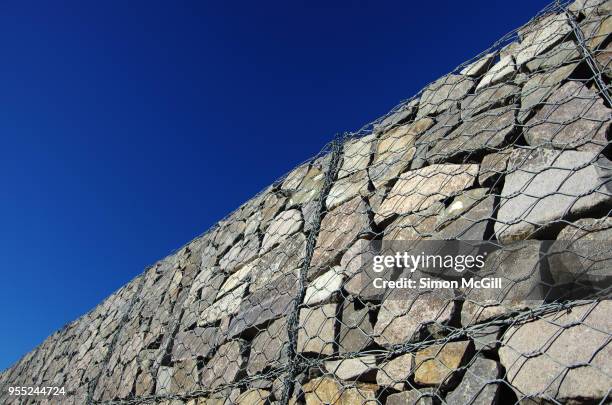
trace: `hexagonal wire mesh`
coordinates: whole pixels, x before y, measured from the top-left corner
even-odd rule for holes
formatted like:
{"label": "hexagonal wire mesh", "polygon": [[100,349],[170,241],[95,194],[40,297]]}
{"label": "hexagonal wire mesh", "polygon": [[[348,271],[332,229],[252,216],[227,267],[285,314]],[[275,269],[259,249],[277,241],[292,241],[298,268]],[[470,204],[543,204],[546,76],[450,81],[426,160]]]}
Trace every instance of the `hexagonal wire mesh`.
{"label": "hexagonal wire mesh", "polygon": [[[302,164],[180,250],[157,263],[90,312],[62,329],[0,376],[1,403],[57,403],[58,397],[9,397],[8,386],[60,385],[68,391],[60,403],[131,404],[260,404],[276,402],[297,404],[424,403],[608,402],[612,385],[610,300],[609,295],[612,197],[610,193],[610,38],[612,1],[578,0],[570,4],[555,2],[522,27],[360,130],[335,139],[315,157]],[[402,240],[401,248],[413,249],[428,241],[443,240],[488,246],[490,252],[476,277],[497,273],[507,288],[487,290],[461,286],[440,294],[430,287],[414,292],[375,288],[368,267],[383,247]],[[441,274],[420,269],[410,274],[442,281]]]}

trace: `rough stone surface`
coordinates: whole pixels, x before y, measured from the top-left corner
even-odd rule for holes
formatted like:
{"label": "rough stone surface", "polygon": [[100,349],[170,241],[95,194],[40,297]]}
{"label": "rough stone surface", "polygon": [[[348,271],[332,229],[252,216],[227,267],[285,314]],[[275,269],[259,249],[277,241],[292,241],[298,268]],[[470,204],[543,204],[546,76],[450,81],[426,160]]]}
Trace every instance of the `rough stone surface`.
{"label": "rough stone surface", "polygon": [[435,146],[431,148],[427,154],[428,161],[435,162],[439,162],[447,160],[453,156],[466,153],[473,154],[484,150],[497,151],[507,140],[511,141],[510,136],[515,130],[514,106],[510,106],[486,111],[479,115],[470,118],[462,124],[445,138],[437,142]]}
{"label": "rough stone surface", "polygon": [[[560,151],[538,149],[531,151],[522,151],[513,155],[508,168],[511,172],[506,175],[496,222],[494,227],[497,238],[503,241],[509,241],[527,238],[539,227],[562,218],[569,213],[575,215],[585,212],[599,204],[611,201],[606,183],[601,180],[609,176],[609,169],[612,165],[609,161],[590,152]],[[590,163],[598,161],[597,167]]]}
{"label": "rough stone surface", "polygon": [[499,393],[500,387],[498,382],[492,382],[500,377],[501,371],[498,363],[492,360],[486,359],[478,356],[469,366],[461,382],[456,389],[447,395],[446,402],[450,405],[461,405],[466,404],[483,405],[487,405],[496,403]]}
{"label": "rough stone surface", "polygon": [[347,141],[343,147],[343,161],[338,173],[338,177],[339,179],[361,171],[366,170],[371,159],[372,149],[372,145],[375,138],[373,134],[356,139]]}
{"label": "rough stone surface", "polygon": [[272,322],[264,331],[263,329],[253,340],[251,344],[251,349],[247,369],[248,375],[253,375],[264,370],[267,367],[277,367],[287,362],[286,351],[288,343],[287,321],[284,317]]}
{"label": "rough stone surface", "polygon": [[431,389],[425,388],[421,388],[390,395],[387,399],[386,405],[402,405],[406,404],[421,405],[435,405],[438,401],[439,397],[434,394]]}
{"label": "rough stone surface", "polygon": [[202,386],[213,389],[223,384],[228,384],[234,382],[239,373],[244,370],[246,360],[244,356],[243,342],[239,340],[234,340],[221,346],[215,354],[209,361],[201,376],[201,382]]}
{"label": "rough stone surface", "polygon": [[366,305],[358,309],[355,302],[345,302],[342,311],[342,319],[340,324],[339,341],[339,353],[358,352],[364,350],[373,342],[372,336],[374,331],[373,325],[369,315],[369,309]]}
{"label": "rough stone surface", "polygon": [[339,378],[345,380],[350,380],[371,381],[376,373],[376,357],[372,355],[341,360],[327,361],[325,363],[325,369],[330,373],[332,373]]}
{"label": "rough stone surface", "polygon": [[414,356],[412,353],[408,353],[395,358],[381,365],[376,377],[376,381],[378,385],[390,387],[399,391],[403,390],[406,386],[406,382],[413,372],[414,368]]}
{"label": "rough stone surface", "polygon": [[493,59],[495,58],[495,53],[489,53],[481,58],[470,64],[460,71],[461,74],[472,77],[476,77],[480,76],[484,73],[491,67]]}
{"label": "rough stone surface", "polygon": [[280,242],[286,239],[291,235],[299,231],[303,224],[302,216],[300,211],[296,209],[290,209],[292,210],[285,211],[278,215],[277,215],[268,228],[264,237],[261,248],[261,253],[264,253]]}
{"label": "rough stone surface", "polygon": [[422,118],[412,123],[393,128],[381,135],[376,144],[375,155],[372,163],[369,169],[369,177],[376,188],[379,188],[386,183],[395,178],[409,166],[411,160],[415,153],[414,143],[417,137],[433,125],[434,121],[430,118]]}
{"label": "rough stone surface", "polygon": [[308,305],[312,305],[324,302],[330,299],[330,298],[335,292],[339,291],[343,283],[344,277],[340,267],[335,267],[313,280],[306,289],[303,302]]}
{"label": "rough stone surface", "polygon": [[[542,399],[553,398],[562,403],[584,400],[589,401],[599,401],[607,396],[612,383],[612,366],[609,360],[612,355],[612,347],[609,341],[609,334],[612,329],[610,314],[612,307],[611,301],[605,300],[597,303],[573,308],[571,312],[566,312],[545,316],[538,320],[521,325],[512,326],[504,335],[502,346],[499,351],[501,363],[506,368],[507,378],[514,388],[519,398],[527,395]],[[581,365],[575,368],[568,368],[575,365]]]}
{"label": "rough stone surface", "polygon": [[477,92],[487,87],[503,81],[507,81],[511,79],[516,73],[516,68],[514,59],[510,54],[505,56],[501,56],[500,60],[485,74],[478,84],[476,88]]}
{"label": "rough stone surface", "polygon": [[375,221],[379,223],[395,214],[406,214],[426,209],[436,202],[452,196],[473,184],[478,172],[478,165],[472,164],[463,165],[451,164],[435,164],[424,168],[404,173],[391,190],[375,216]]}
{"label": "rough stone surface", "polygon": [[580,53],[576,44],[572,40],[560,43],[549,51],[543,54],[538,56],[526,64],[527,68],[532,72],[544,71],[561,66],[561,65],[574,62],[580,60]]}
{"label": "rough stone surface", "polygon": [[336,379],[328,377],[320,377],[312,380],[302,386],[305,397],[306,405],[316,405],[331,404],[339,405],[368,404],[375,403],[377,387],[375,384],[363,383],[359,383],[346,387],[341,384]]}
{"label": "rough stone surface", "polygon": [[520,44],[516,50],[516,63],[520,66],[549,50],[553,46],[567,39],[572,29],[563,13],[559,14],[552,14],[542,18],[526,28],[520,31],[522,38]]}
{"label": "rough stone surface", "polygon": [[335,346],[335,335],[337,304],[327,304],[319,307],[301,309],[299,315],[299,325],[297,347],[297,352],[308,352],[320,355],[333,355]]}
{"label": "rough stone surface", "polygon": [[508,149],[486,155],[485,155],[480,165],[480,169],[478,177],[478,183],[483,186],[489,186],[496,183],[496,182],[506,171],[508,159],[510,158],[513,149]]}
{"label": "rough stone surface", "polygon": [[455,106],[471,91],[474,86],[474,81],[469,77],[461,75],[455,75],[451,74],[443,77],[429,85],[424,91],[421,97],[419,107],[416,118],[420,118],[429,115],[436,115],[443,111]]}
{"label": "rough stone surface", "polygon": [[264,405],[268,403],[268,398],[270,395],[270,391],[262,389],[250,389],[239,395],[236,399],[236,404],[241,405]]}
{"label": "rough stone surface", "polygon": [[459,371],[468,362],[473,350],[473,344],[469,341],[461,341],[457,342],[451,342],[440,345],[433,345],[417,352],[415,359],[415,374],[414,379],[416,383],[428,386],[443,386],[448,388],[453,386],[456,382],[456,378]]}
{"label": "rough stone surface", "polygon": [[321,223],[320,230],[311,262],[311,267],[316,268],[323,265],[347,249],[359,234],[370,231],[370,221],[368,215],[368,209],[367,205],[360,197],[356,197],[331,211],[326,214]]}
{"label": "rough stone surface", "polygon": [[415,153],[410,165],[410,169],[414,170],[422,168],[426,163],[427,154],[428,150],[436,144],[436,142],[444,137],[459,125],[460,121],[460,110],[457,108],[453,108],[444,112],[436,117],[436,123],[423,134],[416,139],[415,144]]}
{"label": "rough stone surface", "polygon": [[528,123],[529,126],[525,133],[525,137],[530,146],[543,147],[551,147],[559,149],[574,149],[585,151],[601,152],[608,143],[606,136],[612,118],[610,109],[603,105],[603,101],[595,92],[578,82],[570,81],[562,86],[548,98],[546,103]]}
{"label": "rough stone surface", "polygon": [[520,88],[514,84],[508,83],[500,83],[500,84],[485,88],[473,95],[467,96],[465,100],[461,103],[461,116],[462,120],[469,120],[469,118],[490,109],[514,103],[515,100],[520,93]]}
{"label": "rough stone surface", "polygon": [[331,210],[357,196],[367,196],[369,193],[368,186],[369,182],[367,173],[364,171],[360,172],[356,172],[349,176],[337,180],[333,185],[326,199],[326,209]]}

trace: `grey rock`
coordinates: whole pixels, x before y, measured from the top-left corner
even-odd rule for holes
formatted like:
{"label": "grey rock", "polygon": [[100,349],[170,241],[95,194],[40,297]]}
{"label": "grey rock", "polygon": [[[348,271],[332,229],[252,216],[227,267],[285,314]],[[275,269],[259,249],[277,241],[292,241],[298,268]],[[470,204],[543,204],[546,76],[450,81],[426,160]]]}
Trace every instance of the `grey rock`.
{"label": "grey rock", "polygon": [[483,186],[489,186],[495,184],[497,181],[506,171],[508,159],[510,158],[513,149],[509,148],[501,151],[485,155],[480,165],[480,169],[478,179],[479,184]]}
{"label": "grey rock", "polygon": [[513,56],[509,55],[502,55],[500,59],[481,79],[476,88],[476,92],[487,87],[503,81],[510,81],[516,74],[516,68]]}
{"label": "grey rock", "polygon": [[493,53],[489,53],[485,55],[481,58],[465,67],[459,72],[463,75],[474,77],[478,77],[485,73],[491,66],[496,55],[493,51]]}
{"label": "grey rock", "polygon": [[484,240],[488,226],[493,217],[495,206],[495,199],[493,195],[484,195],[489,189],[473,189],[457,197],[446,209],[442,215],[438,220],[438,227],[439,231],[432,237],[439,240],[454,239],[470,241],[477,241]]}
{"label": "grey rock", "polygon": [[419,99],[414,99],[409,102],[404,104],[384,118],[378,125],[375,125],[374,130],[375,133],[383,131],[406,122],[410,120],[414,115],[418,107]]}
{"label": "grey rock", "polygon": [[490,325],[492,326],[486,326],[480,327],[476,329],[470,330],[469,337],[473,340],[475,347],[475,351],[478,353],[482,351],[486,351],[490,352],[497,349],[501,341],[501,330],[502,330],[500,326]]}
{"label": "grey rock", "polygon": [[465,404],[482,405],[486,405],[495,404],[499,395],[500,383],[493,381],[500,377],[501,373],[501,369],[496,361],[478,357],[469,365],[461,382],[456,389],[449,393],[446,398],[446,402],[451,405],[461,405]]}
{"label": "grey rock", "polygon": [[376,144],[375,155],[369,170],[369,176],[376,189],[379,188],[394,178],[407,169],[415,152],[415,139],[434,124],[433,118],[422,118],[414,122],[393,128],[381,135]]}
{"label": "grey rock", "polygon": [[419,108],[417,114],[417,119],[428,115],[436,115],[458,104],[474,87],[474,80],[467,76],[450,74],[439,79],[429,85],[423,92],[420,101]]}
{"label": "grey rock", "polygon": [[292,194],[287,203],[289,207],[293,207],[297,205],[302,205],[314,200],[320,193],[324,184],[325,174],[324,168],[321,166],[313,164],[309,169],[302,181],[298,189],[294,192]]}
{"label": "grey rock", "polygon": [[541,269],[544,260],[540,252],[541,248],[541,241],[521,241],[490,253],[486,258],[484,267],[477,274],[469,276],[477,279],[488,277],[498,277],[502,279],[502,289],[484,288],[463,289],[465,300],[461,314],[462,325],[467,326],[493,319],[514,311],[522,310],[540,305],[548,292],[548,285],[542,280]]}
{"label": "grey rock", "polygon": [[532,72],[543,72],[548,70],[557,68],[565,64],[577,62],[581,59],[580,53],[575,43],[572,40],[563,42],[553,48],[549,51],[533,59],[526,64],[527,68]]}
{"label": "grey rock", "polygon": [[369,308],[365,306],[359,309],[356,306],[355,302],[347,301],[343,304],[340,326],[339,339],[339,353],[359,352],[368,347],[373,341],[372,337],[374,330],[369,314]]}
{"label": "grey rock", "polygon": [[435,162],[441,162],[447,160],[456,155],[467,153],[471,154],[487,150],[492,151],[497,151],[506,142],[510,142],[513,140],[511,136],[515,133],[515,119],[514,112],[515,106],[506,106],[491,110],[468,119],[446,137],[440,140],[431,148],[427,154],[428,161]]}
{"label": "grey rock", "polygon": [[375,216],[375,222],[380,223],[395,214],[406,214],[427,209],[436,202],[452,196],[469,187],[473,184],[478,172],[478,165],[472,164],[461,165],[453,164],[435,164],[402,174],[381,205]]}
{"label": "grey rock", "polygon": [[415,374],[414,379],[417,384],[428,386],[436,386],[445,389],[452,388],[456,383],[460,373],[464,367],[469,361],[473,353],[473,343],[470,341],[459,341],[429,346],[417,352],[415,358]]}
{"label": "grey rock", "polygon": [[213,327],[203,328],[197,327],[195,329],[186,331],[179,331],[174,339],[172,351],[172,357],[173,361],[181,361],[189,359],[194,359],[200,357],[207,357],[214,348],[220,343],[222,343],[222,337],[218,327]]}
{"label": "grey rock", "polygon": [[432,405],[438,403],[439,399],[439,396],[435,394],[434,390],[427,388],[422,388],[418,389],[415,389],[394,394],[388,396],[386,404],[389,405],[403,405],[407,404],[418,405]]}
{"label": "grey rock", "polygon": [[252,341],[249,359],[247,369],[248,375],[253,375],[262,371],[267,367],[276,368],[286,363],[287,359],[288,337],[288,327],[286,318],[284,317],[274,321],[264,330],[259,333]]}
{"label": "grey rock", "polygon": [[300,310],[297,349],[298,352],[308,352],[323,356],[333,355],[336,344],[335,339],[335,335],[337,304],[326,304],[321,306],[312,308],[304,308]]}
{"label": "grey rock", "polygon": [[439,216],[444,214],[445,210],[444,203],[436,202],[424,210],[409,214],[400,216],[388,225],[385,230],[383,238],[384,241],[406,241],[423,239],[427,239],[433,236],[435,230],[439,223]]}
{"label": "grey rock", "polygon": [[[367,204],[358,196],[349,201],[328,212],[321,222],[320,230],[311,262],[311,267],[315,269],[319,268],[346,250],[359,235],[370,231],[370,223]],[[315,271],[308,275],[312,278],[318,275]]]}
{"label": "grey rock", "polygon": [[304,296],[303,303],[307,305],[313,305],[328,301],[334,293],[338,292],[342,286],[344,278],[341,267],[336,266],[313,280],[306,289]]}
{"label": "grey rock", "polygon": [[519,67],[538,56],[544,53],[557,44],[568,39],[568,34],[572,31],[571,27],[567,21],[565,14],[552,14],[542,17],[518,32],[521,37],[521,42],[515,52],[516,62]]}
{"label": "grey rock", "polygon": [[239,375],[244,369],[246,365],[246,360],[243,347],[244,342],[240,340],[234,340],[221,346],[215,354],[206,364],[202,371],[201,380],[201,385],[206,388],[215,389],[221,385],[233,383]]}
{"label": "grey rock", "polygon": [[361,172],[356,172],[351,175],[335,181],[326,199],[326,208],[329,210],[333,209],[345,202],[357,196],[366,196],[369,194],[368,187],[369,179],[366,171],[359,171]]}
{"label": "grey rock", "polygon": [[608,144],[606,137],[611,121],[611,112],[603,103],[602,99],[594,92],[579,82],[572,81],[563,85],[547,99],[547,102],[527,124],[528,128],[525,132],[525,137],[529,144],[536,147],[551,147],[565,150],[570,149],[599,152]]}
{"label": "grey rock", "polygon": [[303,225],[303,221],[301,211],[296,209],[290,209],[292,210],[285,211],[276,216],[268,228],[263,240],[260,252],[262,254],[268,251],[273,247],[301,229]]}
{"label": "grey rock", "polygon": [[517,151],[510,160],[508,169],[512,172],[506,175],[496,222],[494,228],[498,240],[505,242],[527,238],[539,227],[560,219],[567,215],[577,215],[595,207],[599,204],[609,202],[610,198],[606,183],[609,175],[610,162],[603,158],[598,158],[597,154],[591,152],[559,151],[540,149],[531,151]]}
{"label": "grey rock", "polygon": [[465,100],[461,104],[461,119],[465,120],[484,111],[509,104],[513,104],[515,100],[520,93],[520,88],[514,84],[504,83],[499,84],[488,87],[476,92],[476,94],[467,96]]}
{"label": "grey rock", "polygon": [[570,310],[544,316],[532,322],[511,326],[504,336],[499,355],[502,364],[506,369],[506,377],[519,397],[529,396],[542,401],[552,399],[562,403],[578,403],[584,401],[599,401],[608,396],[612,381],[612,365],[609,360],[612,355],[612,346],[609,339],[609,332],[612,328],[611,319],[609,315],[612,310],[612,302],[606,300],[576,307]]}
{"label": "grey rock", "polygon": [[333,374],[340,379],[347,380],[372,381],[374,376],[376,375],[376,357],[373,355],[358,357],[339,360],[327,361],[324,362],[325,369],[329,372]]}
{"label": "grey rock", "polygon": [[234,314],[239,310],[247,285],[243,284],[227,294],[202,311],[198,320],[198,326],[204,326],[215,322],[226,316]]}
{"label": "grey rock", "polygon": [[342,164],[337,175],[339,179],[361,171],[366,170],[371,159],[373,143],[375,139],[374,135],[368,135],[361,138],[353,139],[346,141],[343,147]]}
{"label": "grey rock", "polygon": [[457,108],[452,108],[442,113],[436,117],[436,123],[423,134],[416,139],[415,146],[415,153],[409,168],[412,170],[421,169],[427,162],[427,153],[429,149],[435,145],[438,141],[444,137],[458,126],[460,122],[460,110]]}

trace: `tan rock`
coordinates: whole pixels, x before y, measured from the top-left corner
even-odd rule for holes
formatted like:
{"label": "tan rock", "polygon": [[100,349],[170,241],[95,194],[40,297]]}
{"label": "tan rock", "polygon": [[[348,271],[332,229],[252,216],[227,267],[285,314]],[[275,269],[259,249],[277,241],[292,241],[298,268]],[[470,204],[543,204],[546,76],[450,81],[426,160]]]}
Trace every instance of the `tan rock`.
{"label": "tan rock", "polygon": [[335,339],[335,329],[337,308],[337,304],[327,304],[322,306],[313,308],[304,308],[300,310],[299,319],[299,325],[297,347],[297,352],[308,352],[318,354],[322,356],[331,355],[334,353]]}
{"label": "tan rock", "polygon": [[296,209],[291,209],[281,213],[274,218],[267,230],[262,243],[260,254],[262,254],[268,251],[273,247],[301,229],[303,225],[301,211]]}
{"label": "tan rock", "polygon": [[474,85],[474,80],[467,76],[450,74],[437,80],[429,85],[423,92],[421,97],[417,114],[417,119],[429,115],[435,115],[456,105],[471,91]]}
{"label": "tan rock", "polygon": [[415,360],[415,382],[427,386],[437,386],[452,387],[456,381],[457,373],[469,360],[473,351],[473,343],[469,341],[461,341],[457,342],[451,342],[439,345],[433,345],[417,352]]}
{"label": "tan rock", "polygon": [[312,281],[306,289],[303,302],[307,305],[312,305],[324,302],[330,299],[331,296],[341,288],[344,278],[341,267],[336,266]]}
{"label": "tan rock", "polygon": [[326,361],[324,364],[327,371],[333,374],[340,379],[347,380],[354,380],[367,381],[371,380],[374,374],[376,374],[376,357],[372,355],[331,361]]}
{"label": "tan rock", "polygon": [[407,354],[404,354],[381,365],[376,377],[377,384],[383,386],[387,386],[400,391],[405,388],[406,382],[413,372],[414,368],[414,356],[411,352]]}
{"label": "tan rock", "polygon": [[359,171],[361,172],[356,172],[349,176],[335,181],[326,199],[326,208],[329,210],[333,209],[345,202],[359,195],[366,196],[369,194],[368,187],[369,179],[366,171]]}
{"label": "tan rock", "polygon": [[303,384],[302,389],[305,395],[305,401],[307,405],[324,405],[328,404],[341,405],[350,405],[367,404],[372,405],[377,403],[376,397],[377,385],[365,383],[357,383],[347,386],[332,378],[328,377],[320,377]]}
{"label": "tan rock", "polygon": [[374,139],[374,135],[368,135],[361,138],[348,140],[343,147],[343,161],[338,173],[338,177],[339,179],[361,171],[366,170],[371,158],[372,150],[372,146]]}

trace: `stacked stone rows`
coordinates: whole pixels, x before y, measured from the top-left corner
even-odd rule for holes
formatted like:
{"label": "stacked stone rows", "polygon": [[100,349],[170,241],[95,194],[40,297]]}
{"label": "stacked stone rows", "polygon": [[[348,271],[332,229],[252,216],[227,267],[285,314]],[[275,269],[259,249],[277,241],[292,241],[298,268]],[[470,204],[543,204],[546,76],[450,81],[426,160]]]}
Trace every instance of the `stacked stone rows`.
{"label": "stacked stone rows", "polygon": [[[610,240],[612,198],[607,184],[612,166],[608,144],[610,121],[610,28],[612,1],[579,0],[567,7],[552,7],[489,51],[426,87],[421,93],[381,119],[364,136],[350,136],[336,142],[232,213],[208,232],[150,268],[89,313],[57,332],[0,377],[1,403],[57,403],[56,399],[29,398],[22,401],[6,396],[8,385],[64,385],[69,394],[60,403],[252,404],[273,402],[308,403],[462,403],[606,401],[612,384],[610,304],[606,292],[592,287],[609,275],[608,256],[592,251],[591,245],[573,245],[582,260],[599,263],[590,274],[578,275],[592,290],[569,301],[553,288],[565,282],[564,258],[543,256],[544,240]],[[401,299],[372,290],[363,269],[374,241],[446,239],[485,240],[503,248],[486,260],[520,289],[547,288],[548,293],[536,300],[491,301],[491,297],[468,291],[463,298],[416,296]]]}

